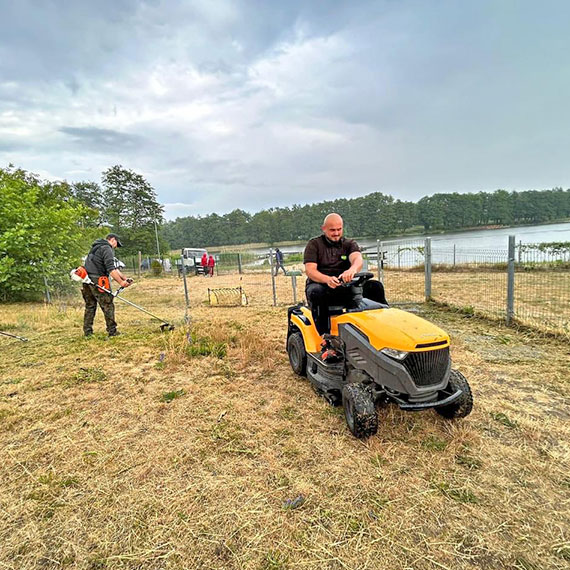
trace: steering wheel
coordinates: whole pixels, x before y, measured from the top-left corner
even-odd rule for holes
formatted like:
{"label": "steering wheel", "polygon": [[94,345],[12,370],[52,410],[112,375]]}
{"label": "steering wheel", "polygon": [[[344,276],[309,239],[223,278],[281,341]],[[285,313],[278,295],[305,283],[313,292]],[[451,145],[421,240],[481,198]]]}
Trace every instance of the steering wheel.
{"label": "steering wheel", "polygon": [[345,287],[345,288],[362,285],[365,282],[374,277],[373,273],[369,272],[360,272],[355,274],[352,280],[346,283],[343,282],[339,287]]}

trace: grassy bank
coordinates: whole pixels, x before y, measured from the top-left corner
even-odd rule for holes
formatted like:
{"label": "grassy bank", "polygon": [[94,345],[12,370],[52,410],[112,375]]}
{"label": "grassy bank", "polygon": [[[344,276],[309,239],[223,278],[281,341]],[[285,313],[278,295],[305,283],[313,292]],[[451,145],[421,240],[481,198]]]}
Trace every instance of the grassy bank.
{"label": "grassy bank", "polygon": [[[0,445],[3,461],[0,473],[0,564],[9,568],[59,568],[390,569],[563,569],[570,558],[568,538],[569,441],[568,376],[570,361],[567,344],[429,308],[424,315],[452,334],[454,365],[470,379],[475,396],[475,411],[462,422],[449,423],[431,412],[412,414],[389,408],[380,410],[380,433],[364,443],[351,437],[341,413],[316,396],[307,381],[292,375],[285,352],[286,308],[271,306],[272,290],[265,275],[190,278],[191,324],[185,327],[182,282],[175,278],[147,278],[124,295],[178,325],[173,333],[161,334],[155,321],[117,301],[117,320],[124,335],[106,341],[101,314],[97,314],[97,335],[88,341],[81,337],[82,308],[79,297],[50,306],[23,304],[1,306],[0,329],[29,337],[28,344],[0,337],[3,365],[0,374]],[[252,303],[249,307],[211,308],[206,305],[207,288],[241,285],[246,289]],[[284,296],[290,280],[278,279],[279,292]]]}

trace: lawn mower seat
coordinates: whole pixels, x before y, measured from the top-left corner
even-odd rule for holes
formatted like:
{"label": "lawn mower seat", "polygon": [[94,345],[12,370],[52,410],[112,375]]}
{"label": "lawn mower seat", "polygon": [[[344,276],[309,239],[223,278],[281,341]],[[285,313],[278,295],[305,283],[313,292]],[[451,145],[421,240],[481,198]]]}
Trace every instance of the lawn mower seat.
{"label": "lawn mower seat", "polygon": [[[329,313],[331,316],[334,315],[338,315],[343,313],[347,308],[347,306],[343,304],[329,304],[328,307]],[[312,306],[308,298],[306,303],[309,308],[312,309]]]}
{"label": "lawn mower seat", "polygon": [[345,305],[330,305],[328,306],[329,314],[331,315],[335,315],[342,314],[344,311],[346,307]]}

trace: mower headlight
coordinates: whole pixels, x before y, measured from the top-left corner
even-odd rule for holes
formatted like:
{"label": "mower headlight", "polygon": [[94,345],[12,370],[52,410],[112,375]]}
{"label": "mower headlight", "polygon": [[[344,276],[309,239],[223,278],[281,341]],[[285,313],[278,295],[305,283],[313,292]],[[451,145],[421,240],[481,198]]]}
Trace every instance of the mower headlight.
{"label": "mower headlight", "polygon": [[402,351],[390,348],[384,348],[380,350],[382,351],[381,352],[386,355],[397,360],[403,360],[409,353],[406,351]]}

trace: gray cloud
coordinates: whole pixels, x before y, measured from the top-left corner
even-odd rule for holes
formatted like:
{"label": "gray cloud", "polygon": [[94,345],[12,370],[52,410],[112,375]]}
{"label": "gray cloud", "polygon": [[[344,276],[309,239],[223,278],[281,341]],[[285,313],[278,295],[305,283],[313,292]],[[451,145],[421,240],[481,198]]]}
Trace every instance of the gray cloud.
{"label": "gray cloud", "polygon": [[126,149],[140,145],[143,140],[141,136],[116,131],[109,129],[105,129],[90,127],[61,127],[59,131],[71,137],[73,141],[89,149],[97,151],[108,149],[116,150],[117,148]]}
{"label": "gray cloud", "polygon": [[121,0],[49,2],[0,2],[3,16],[0,33],[0,159],[53,178],[98,180],[101,172],[116,162],[143,173],[172,212],[186,203],[193,213],[222,212],[238,207],[248,210],[381,191],[412,200],[436,191],[464,191],[570,186],[570,166],[564,154],[570,143],[570,120],[566,108],[570,89],[569,40],[565,28],[570,9],[565,1],[501,3],[486,1],[424,3],[420,1],[305,2]]}

